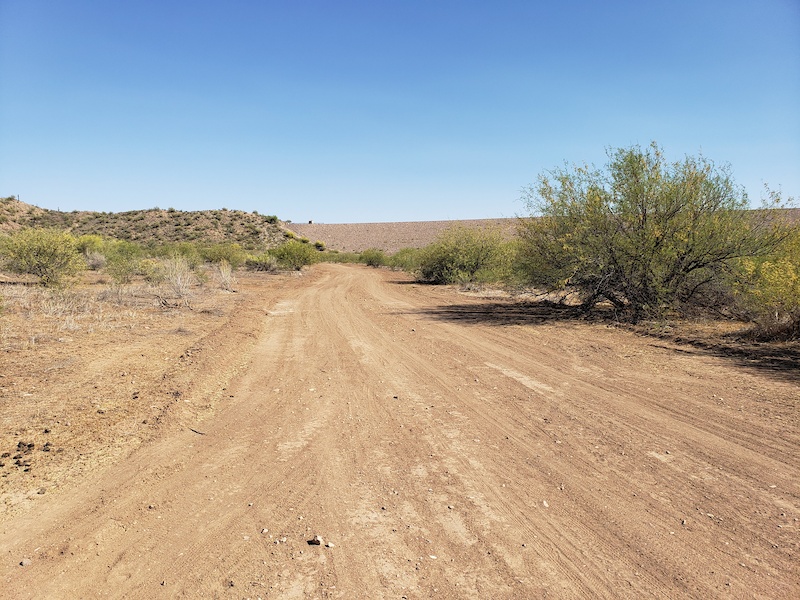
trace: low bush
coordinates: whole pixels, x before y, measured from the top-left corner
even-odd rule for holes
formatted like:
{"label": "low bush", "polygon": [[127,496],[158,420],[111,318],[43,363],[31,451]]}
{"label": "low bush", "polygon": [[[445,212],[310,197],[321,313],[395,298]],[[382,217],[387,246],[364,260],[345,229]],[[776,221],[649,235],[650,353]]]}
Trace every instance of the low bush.
{"label": "low bush", "polygon": [[102,253],[104,248],[105,242],[102,236],[94,234],[85,234],[77,238],[76,245],[78,252],[87,256],[92,253]]}
{"label": "low bush", "polygon": [[178,255],[171,258],[165,259],[163,261],[165,277],[164,282],[168,288],[177,298],[186,300],[189,296],[191,287],[197,282],[197,278],[188,260],[183,256]]}
{"label": "low bush", "polygon": [[360,253],[360,262],[372,267],[379,267],[384,266],[387,262],[387,258],[384,252],[381,250],[372,248],[365,250]]}
{"label": "low bush", "polygon": [[318,253],[313,246],[294,240],[290,240],[282,245],[269,251],[269,253],[277,259],[279,265],[283,268],[297,270],[301,270],[303,266],[309,265],[318,261]]}
{"label": "low bush", "polygon": [[258,255],[254,255],[246,257],[245,265],[247,269],[255,271],[266,272],[273,272],[278,270],[278,259],[274,256],[267,252]]}
{"label": "low bush", "polygon": [[501,232],[494,230],[457,227],[446,231],[438,237],[436,241],[422,250],[419,255],[418,275],[421,280],[437,284],[498,282],[506,279],[510,275],[514,254],[514,246],[504,238]]}
{"label": "low bush", "polygon": [[0,242],[0,254],[10,271],[21,274],[28,274],[38,277],[41,284],[50,287],[57,287],[63,285],[84,268],[85,264],[78,251],[76,239],[68,233],[52,229],[24,229],[12,234]]}
{"label": "low bush", "polygon": [[737,299],[744,308],[746,315],[756,324],[752,334],[759,339],[800,339],[800,226],[796,226],[790,235],[771,255],[761,258],[747,258],[740,261],[740,268],[744,274],[742,280],[746,283],[736,285]]}
{"label": "low bush", "polygon": [[130,283],[135,275],[140,274],[141,270],[141,262],[144,255],[143,249],[136,243],[118,240],[105,243],[104,252],[106,260],[105,270],[115,283],[120,284],[125,284]]}
{"label": "low bush", "polygon": [[203,262],[203,257],[199,247],[196,243],[188,242],[175,242],[173,243],[166,243],[153,249],[152,253],[154,256],[168,259],[172,259],[180,257],[184,259],[189,267],[195,271]]}
{"label": "low bush", "polygon": [[107,259],[105,255],[99,252],[89,252],[84,254],[84,258],[88,269],[93,271],[97,271],[101,270],[105,268],[107,264]]}
{"label": "low bush", "polygon": [[220,243],[204,248],[200,250],[200,254],[205,261],[215,264],[219,264],[225,262],[229,265],[231,269],[235,270],[242,266],[245,262],[247,255],[240,245],[236,243]]}
{"label": "low bush", "polygon": [[412,248],[403,248],[387,258],[387,264],[394,269],[400,269],[409,272],[417,272],[420,266],[420,263],[422,251],[420,249]]}

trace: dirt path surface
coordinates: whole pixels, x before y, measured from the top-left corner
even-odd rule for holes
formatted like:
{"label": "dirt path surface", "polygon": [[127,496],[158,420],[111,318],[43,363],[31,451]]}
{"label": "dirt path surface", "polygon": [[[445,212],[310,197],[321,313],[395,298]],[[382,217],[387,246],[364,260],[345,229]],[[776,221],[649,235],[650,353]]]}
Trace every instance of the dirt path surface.
{"label": "dirt path surface", "polygon": [[227,347],[223,329],[201,344],[202,370],[184,372],[184,400],[196,400],[204,409],[183,410],[192,403],[176,402],[175,416],[131,452],[36,499],[0,523],[0,598],[752,598],[791,598],[800,595],[800,448],[797,383],[741,367],[723,359],[600,325],[566,321],[512,326],[464,316],[464,307],[485,305],[486,300],[410,283],[395,273],[352,266],[320,265],[304,275],[250,293],[244,313],[251,341]]}

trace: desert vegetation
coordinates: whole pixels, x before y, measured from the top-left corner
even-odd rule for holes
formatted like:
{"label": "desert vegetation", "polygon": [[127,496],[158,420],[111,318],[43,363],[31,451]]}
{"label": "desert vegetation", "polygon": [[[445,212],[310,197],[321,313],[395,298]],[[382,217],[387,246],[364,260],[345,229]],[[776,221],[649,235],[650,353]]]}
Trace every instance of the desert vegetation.
{"label": "desert vegetation", "polygon": [[138,281],[171,290],[171,296],[184,302],[192,287],[215,282],[221,289],[233,291],[238,268],[261,272],[296,271],[317,262],[356,263],[411,272],[420,282],[468,287],[495,285],[534,293],[590,311],[612,311],[614,319],[635,322],[705,314],[753,323],[752,335],[760,339],[794,339],[800,336],[800,221],[786,217],[793,201],[767,189],[760,208],[753,210],[743,189],[737,186],[728,168],[719,167],[702,156],[669,163],[657,144],[610,150],[605,167],[567,166],[543,173],[535,184],[524,189],[522,200],[529,214],[518,219],[515,235],[501,225],[438,227],[436,239],[423,247],[407,247],[391,253],[375,246],[359,252],[339,251],[294,231],[276,217],[231,210],[189,212],[155,209],[122,213],[61,213],[26,205],[11,197],[0,200],[0,259],[5,269],[53,288],[64,288],[84,269],[96,271],[119,287]]}
{"label": "desert vegetation", "polygon": [[537,184],[525,189],[522,198],[530,215],[519,219],[517,236],[511,239],[500,230],[454,227],[441,233],[433,243],[421,249],[406,249],[390,255],[374,248],[360,252],[359,261],[371,266],[389,266],[414,272],[420,281],[438,284],[499,284],[511,288],[532,289],[564,303],[577,304],[586,312],[613,309],[613,319],[636,323],[644,319],[659,320],[702,314],[746,321],[755,325],[750,334],[761,339],[796,339],[800,334],[800,227],[787,210],[793,202],[768,189],[759,209],[752,209],[743,188],[737,186],[728,168],[720,167],[703,157],[690,157],[669,164],[655,142],[645,149],[637,146],[609,151],[609,162],[603,169],[587,166],[564,167],[541,175]]}

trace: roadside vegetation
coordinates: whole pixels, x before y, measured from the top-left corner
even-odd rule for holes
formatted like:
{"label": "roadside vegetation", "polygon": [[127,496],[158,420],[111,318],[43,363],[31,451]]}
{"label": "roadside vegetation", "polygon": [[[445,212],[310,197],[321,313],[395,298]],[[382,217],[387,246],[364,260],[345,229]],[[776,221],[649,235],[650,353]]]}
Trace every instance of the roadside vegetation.
{"label": "roadside vegetation", "polygon": [[520,218],[516,237],[498,230],[452,227],[425,248],[405,248],[391,255],[375,247],[358,253],[329,250],[323,241],[312,241],[283,227],[277,217],[227,210],[191,212],[155,209],[110,215],[105,213],[59,213],[25,205],[12,198],[0,198],[0,268],[48,288],[64,289],[85,269],[98,272],[117,288],[141,281],[167,306],[188,304],[194,287],[213,284],[226,291],[235,291],[237,269],[261,272],[298,271],[317,262],[355,263],[407,271],[426,284],[455,284],[470,289],[487,285],[526,290],[587,311],[612,311],[614,320],[634,322],[707,314],[753,323],[752,336],[758,339],[800,339],[800,221],[787,218],[791,202],[768,190],[760,208],[753,210],[743,189],[736,185],[728,169],[699,156],[669,163],[656,143],[609,151],[605,167],[567,166],[544,173],[522,193],[528,216]]}
{"label": "roadside vegetation", "polygon": [[735,184],[727,168],[721,168],[702,157],[668,163],[656,143],[647,148],[633,147],[609,152],[609,162],[603,170],[585,166],[558,169],[540,176],[538,184],[527,189],[523,198],[532,216],[521,221],[518,270],[530,284],[577,299],[587,312],[603,305],[612,305],[619,318],[636,322],[642,319],[662,319],[705,311],[727,316],[744,316],[763,327],[769,322],[772,334],[792,337],[797,331],[796,291],[788,282],[796,275],[792,241],[797,237],[797,227],[781,216],[781,210],[790,204],[769,190],[760,208],[752,211],[744,190]]}
{"label": "roadside vegetation", "polygon": [[609,163],[603,168],[584,166],[563,167],[540,175],[538,183],[525,189],[522,198],[530,215],[520,219],[517,239],[508,239],[498,232],[454,228],[441,235],[434,243],[423,249],[402,251],[391,257],[372,249],[361,254],[361,262],[374,266],[395,266],[415,273],[420,281],[438,284],[457,284],[468,287],[490,283],[536,290],[543,296],[578,306],[586,312],[612,310],[615,319],[634,323],[644,320],[660,321],[703,314],[752,322],[751,335],[759,339],[800,339],[800,224],[787,217],[792,202],[767,189],[759,209],[752,209],[743,188],[736,185],[728,169],[699,156],[672,163],[668,162],[655,142],[644,149],[637,146],[609,151]]}

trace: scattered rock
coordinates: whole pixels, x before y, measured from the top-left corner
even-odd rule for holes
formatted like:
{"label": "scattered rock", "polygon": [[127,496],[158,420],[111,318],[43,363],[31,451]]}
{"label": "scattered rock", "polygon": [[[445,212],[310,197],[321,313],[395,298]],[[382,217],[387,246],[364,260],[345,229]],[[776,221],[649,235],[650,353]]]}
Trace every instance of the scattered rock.
{"label": "scattered rock", "polygon": [[545,500],[543,500],[542,503],[545,508],[547,508],[549,507],[549,503]]}
{"label": "scattered rock", "polygon": [[334,543],[330,542],[327,542],[325,545],[325,547],[329,548],[333,548],[335,547]]}
{"label": "scattered rock", "polygon": [[313,545],[317,546],[322,544],[323,540],[322,539],[319,535],[315,535],[312,539],[307,541],[308,545]]}
{"label": "scattered rock", "polygon": [[29,566],[33,563],[32,562],[29,558],[23,558],[19,564],[20,566],[25,567]]}

